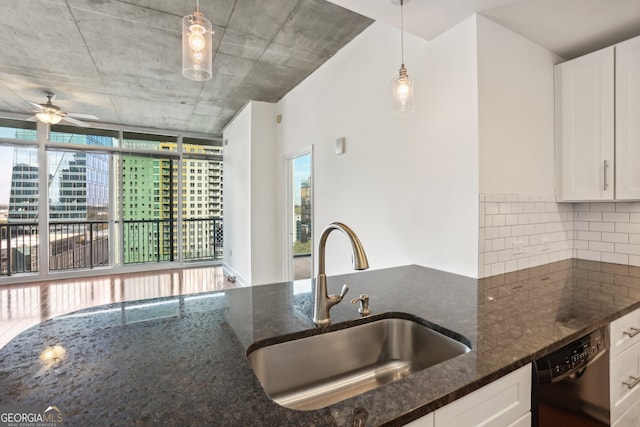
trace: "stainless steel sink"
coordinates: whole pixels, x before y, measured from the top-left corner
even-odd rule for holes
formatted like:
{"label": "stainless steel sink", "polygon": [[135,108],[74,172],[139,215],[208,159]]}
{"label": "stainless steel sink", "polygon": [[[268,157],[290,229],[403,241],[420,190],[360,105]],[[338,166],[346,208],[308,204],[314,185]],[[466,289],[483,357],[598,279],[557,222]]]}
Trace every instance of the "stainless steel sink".
{"label": "stainless steel sink", "polygon": [[278,404],[292,409],[309,410],[321,408],[365,392],[470,351],[466,344],[442,334],[418,322],[401,318],[385,318],[355,326],[249,350],[247,355],[250,364],[266,393]]}

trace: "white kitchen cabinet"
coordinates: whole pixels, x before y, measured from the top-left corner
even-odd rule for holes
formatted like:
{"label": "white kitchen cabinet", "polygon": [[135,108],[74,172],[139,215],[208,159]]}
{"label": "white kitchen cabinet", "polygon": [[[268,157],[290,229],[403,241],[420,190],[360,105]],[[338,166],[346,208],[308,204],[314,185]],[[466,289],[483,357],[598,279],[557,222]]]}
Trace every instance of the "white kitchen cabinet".
{"label": "white kitchen cabinet", "polygon": [[640,310],[636,310],[612,322],[610,326],[610,368],[609,383],[610,405],[610,420],[612,425],[618,425],[622,420],[626,420],[622,425],[631,420],[637,418],[637,414],[640,409],[640,334],[636,335],[639,331],[638,324],[640,317]]}
{"label": "white kitchen cabinet", "polygon": [[611,323],[610,328],[610,358],[613,359],[620,354],[632,346],[640,342],[640,310],[636,310],[623,316]]}
{"label": "white kitchen cabinet", "polygon": [[614,147],[614,48],[610,47],[555,66],[556,119],[556,145],[557,189],[558,201],[613,200],[614,196],[613,179]]}
{"label": "white kitchen cabinet", "polygon": [[493,427],[531,427],[531,365],[529,364],[435,411],[408,424],[409,427],[470,427],[474,426]]}
{"label": "white kitchen cabinet", "polygon": [[613,425],[613,427],[636,427],[640,426],[640,405],[635,405],[630,409],[616,421]]}
{"label": "white kitchen cabinet", "polygon": [[640,38],[637,37],[619,44],[615,46],[616,64],[615,78],[616,90],[616,134],[615,139],[616,155],[615,172],[616,177],[615,186],[616,200],[640,200],[640,154],[640,108]]}
{"label": "white kitchen cabinet", "polygon": [[530,426],[531,394],[531,365],[527,365],[461,398],[435,411],[434,416],[434,427],[469,427],[473,426],[494,427],[520,427],[525,425]]}
{"label": "white kitchen cabinet", "polygon": [[640,37],[638,37],[555,66],[556,120],[556,192],[558,201],[640,200],[640,169],[636,166],[640,160],[640,122],[636,119],[640,113]]}
{"label": "white kitchen cabinet", "polygon": [[407,427],[434,427],[434,414],[433,412],[424,416],[405,425]]}

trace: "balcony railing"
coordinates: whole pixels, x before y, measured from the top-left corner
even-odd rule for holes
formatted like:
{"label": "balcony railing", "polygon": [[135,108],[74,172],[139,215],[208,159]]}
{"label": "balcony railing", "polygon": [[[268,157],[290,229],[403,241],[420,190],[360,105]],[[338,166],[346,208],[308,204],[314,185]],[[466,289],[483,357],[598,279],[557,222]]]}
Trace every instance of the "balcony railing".
{"label": "balcony railing", "polygon": [[[122,238],[124,251],[121,262],[127,264],[175,261],[178,257],[178,251],[181,246],[184,261],[201,261],[221,259],[223,254],[223,237],[222,218],[215,217],[200,219],[184,219],[182,223],[182,241],[178,243],[178,235],[174,220],[122,220]],[[106,266],[119,260],[110,260],[109,225],[108,221],[86,221],[82,222],[50,222],[49,227],[49,238],[48,251],[50,271],[80,270]],[[37,223],[0,224],[1,249],[0,276],[39,272],[39,232]]]}
{"label": "balcony railing", "polygon": [[30,273],[39,271],[38,248],[39,244],[38,235],[38,223],[19,223],[17,224],[0,224],[1,249],[0,252],[0,275],[8,275],[20,273]]}

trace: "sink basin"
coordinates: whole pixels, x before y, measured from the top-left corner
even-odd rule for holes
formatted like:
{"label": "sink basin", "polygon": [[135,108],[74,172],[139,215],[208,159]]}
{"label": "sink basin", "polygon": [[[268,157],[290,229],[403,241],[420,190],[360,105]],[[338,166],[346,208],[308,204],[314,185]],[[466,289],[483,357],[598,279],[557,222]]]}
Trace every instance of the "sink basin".
{"label": "sink basin", "polygon": [[466,344],[442,334],[418,322],[402,318],[385,318],[346,328],[248,350],[249,363],[269,397],[279,404],[292,409],[305,410],[318,409],[368,391],[439,363],[470,351]]}

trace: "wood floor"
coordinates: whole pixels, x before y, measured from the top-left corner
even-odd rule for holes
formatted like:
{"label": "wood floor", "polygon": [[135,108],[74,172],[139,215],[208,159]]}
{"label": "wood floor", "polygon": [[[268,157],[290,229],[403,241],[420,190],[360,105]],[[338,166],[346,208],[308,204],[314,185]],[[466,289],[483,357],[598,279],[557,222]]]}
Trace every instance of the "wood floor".
{"label": "wood floor", "polygon": [[61,280],[15,285],[0,286],[0,348],[26,329],[52,317],[89,307],[118,302],[197,293],[234,288],[239,284],[227,281],[220,266],[178,269],[147,273],[136,273],[67,280]]}

